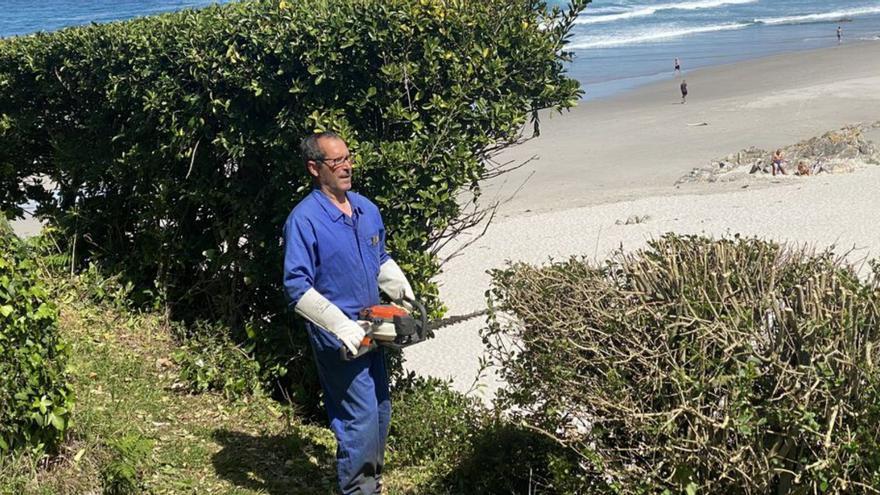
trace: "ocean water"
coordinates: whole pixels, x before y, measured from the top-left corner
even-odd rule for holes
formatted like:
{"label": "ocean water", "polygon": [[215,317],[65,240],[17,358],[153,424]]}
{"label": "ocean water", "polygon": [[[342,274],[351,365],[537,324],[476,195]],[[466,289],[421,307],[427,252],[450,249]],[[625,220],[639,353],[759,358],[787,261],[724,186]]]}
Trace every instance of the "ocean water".
{"label": "ocean water", "polygon": [[773,54],[834,46],[838,44],[836,30],[841,26],[843,44],[863,40],[880,40],[880,0],[608,0],[594,0],[578,18],[568,49],[574,52],[575,60],[570,68],[570,73],[582,83],[587,99],[606,97],[646,83],[673,77],[673,59],[679,57],[685,72],[698,68],[757,58]]}
{"label": "ocean water", "polygon": [[[568,49],[574,52],[576,58],[569,68],[571,74],[582,83],[587,99],[607,97],[652,81],[671,78],[674,57],[680,58],[684,71],[774,54],[837,45],[836,28],[842,26],[844,44],[860,40],[880,40],[880,0],[594,0],[577,20]],[[123,19],[192,7],[199,7],[219,2],[208,0],[0,0],[0,37],[55,30],[68,26]],[[549,0],[550,4],[565,5],[564,0]]]}
{"label": "ocean water", "polygon": [[215,3],[223,3],[227,0],[51,0],[0,0],[0,37],[27,34],[39,31],[54,31],[65,27],[88,24],[94,22],[100,23],[126,19],[189,8],[203,7]]}

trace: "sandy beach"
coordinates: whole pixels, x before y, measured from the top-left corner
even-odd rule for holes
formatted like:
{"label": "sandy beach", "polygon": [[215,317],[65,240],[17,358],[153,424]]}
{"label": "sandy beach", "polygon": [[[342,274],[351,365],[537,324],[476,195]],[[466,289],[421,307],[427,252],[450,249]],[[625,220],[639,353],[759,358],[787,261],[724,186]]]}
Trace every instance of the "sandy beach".
{"label": "sandy beach", "polygon": [[[689,92],[687,104],[680,104],[679,77],[673,77],[609,99],[584,102],[569,112],[542,116],[540,137],[509,151],[498,159],[519,162],[535,155],[538,160],[485,188],[485,198],[505,198],[528,179],[523,191],[500,209],[503,215],[563,209],[655,195],[692,194],[699,191],[670,188],[675,181],[692,168],[705,165],[709,160],[752,146],[769,149],[793,143],[851,123],[880,120],[880,42],[865,42],[820,50],[787,54],[691,72],[685,71]],[[686,125],[706,122],[705,126]]]}
{"label": "sandy beach", "polygon": [[[486,184],[485,199],[506,197],[523,184],[518,194],[504,205],[485,236],[446,264],[438,282],[451,316],[485,307],[485,293],[491,281],[485,270],[503,266],[506,260],[540,263],[570,256],[585,256],[601,260],[616,248],[635,249],[666,232],[730,235],[737,233],[824,249],[831,246],[854,262],[880,255],[880,166],[863,168],[851,173],[805,177],[760,177],[746,182],[674,185],[675,181],[695,167],[750,146],[772,149],[794,143],[852,123],[880,121],[880,42],[868,42],[790,54],[685,73],[689,88],[688,103],[680,105],[677,77],[605,100],[585,102],[569,113],[542,118],[541,137],[507,152],[501,160],[538,159],[494,183]],[[485,321],[478,319],[439,331],[435,340],[406,350],[407,367],[417,373],[452,379],[455,387],[465,392],[478,382],[477,395],[488,401],[502,384],[491,371],[477,380],[483,346],[478,333]],[[874,129],[867,136],[880,144],[880,131]],[[626,218],[643,217],[642,223],[625,225]]]}

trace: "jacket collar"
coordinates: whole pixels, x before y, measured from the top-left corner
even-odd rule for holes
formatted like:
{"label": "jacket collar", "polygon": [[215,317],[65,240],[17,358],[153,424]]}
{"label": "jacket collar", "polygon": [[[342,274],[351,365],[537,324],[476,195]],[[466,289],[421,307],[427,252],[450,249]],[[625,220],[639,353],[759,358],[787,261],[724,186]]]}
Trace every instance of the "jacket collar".
{"label": "jacket collar", "polygon": [[[333,222],[337,222],[344,217],[344,213],[334,204],[331,201],[318,187],[313,188],[312,193],[317,199],[318,203]],[[346,193],[346,196],[352,206],[352,210],[353,214],[360,215],[363,211],[359,203],[356,199],[357,195]]]}

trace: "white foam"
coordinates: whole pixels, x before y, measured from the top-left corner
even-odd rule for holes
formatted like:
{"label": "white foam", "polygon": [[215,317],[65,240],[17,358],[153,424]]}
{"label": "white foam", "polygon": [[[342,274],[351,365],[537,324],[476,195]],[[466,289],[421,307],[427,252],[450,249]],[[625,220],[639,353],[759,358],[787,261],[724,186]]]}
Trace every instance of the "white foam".
{"label": "white foam", "polygon": [[589,15],[608,14],[614,14],[624,12],[628,10],[627,7],[621,6],[612,6],[594,7],[591,3],[584,12],[591,14]]}
{"label": "white foam", "polygon": [[657,40],[667,39],[702,33],[724,31],[741,29],[753,25],[752,23],[731,23],[687,28],[664,28],[643,32],[630,36],[622,36],[618,35],[602,37],[588,37],[576,38],[565,48],[570,49],[578,49],[599,48],[617,46],[649,42]]}
{"label": "white foam", "polygon": [[[604,23],[640,17],[650,16],[660,11],[669,10],[692,10],[709,9],[727,5],[748,4],[757,2],[757,0],[697,0],[695,1],[659,4],[647,7],[643,7],[624,12],[612,14],[595,16],[580,16],[574,22],[577,24],[589,24]],[[589,8],[586,12],[590,12]]]}
{"label": "white foam", "polygon": [[854,16],[876,14],[880,14],[880,5],[877,6],[858,8],[821,13],[807,14],[795,16],[790,16],[770,18],[762,18],[754,19],[754,22],[767,25],[796,24],[800,24],[827,21],[836,21],[848,19]]}

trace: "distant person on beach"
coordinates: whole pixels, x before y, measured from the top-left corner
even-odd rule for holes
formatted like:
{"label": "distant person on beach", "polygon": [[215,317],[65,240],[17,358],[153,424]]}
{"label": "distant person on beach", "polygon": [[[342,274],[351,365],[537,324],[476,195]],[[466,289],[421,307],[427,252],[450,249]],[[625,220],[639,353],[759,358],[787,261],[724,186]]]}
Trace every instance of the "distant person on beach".
{"label": "distant person on beach", "polygon": [[838,25],[836,33],[838,42],[840,44],[842,41],[842,27],[839,25]]}
{"label": "distant person on beach", "polygon": [[681,74],[681,66],[680,59],[676,57],[674,60],[674,73],[677,72],[680,74]]}
{"label": "distant person on beach", "polygon": [[774,153],[771,160],[771,171],[773,176],[776,176],[778,170],[782,175],[787,175],[782,165],[785,160],[783,153],[781,149],[777,149]]}
{"label": "distant person on beach", "polygon": [[806,160],[801,160],[798,162],[796,175],[801,176],[807,176],[811,175],[811,169],[808,164]]}
{"label": "distant person on beach", "polygon": [[825,169],[824,165],[822,161],[817,159],[812,165],[809,165],[807,160],[799,160],[797,168],[797,175],[802,176],[807,176],[816,175],[823,172],[825,173],[829,173],[829,171]]}
{"label": "distant person on beach", "polygon": [[681,96],[681,103],[684,104],[686,103],[686,99],[688,92],[687,84],[686,80],[683,80],[680,86]]}

